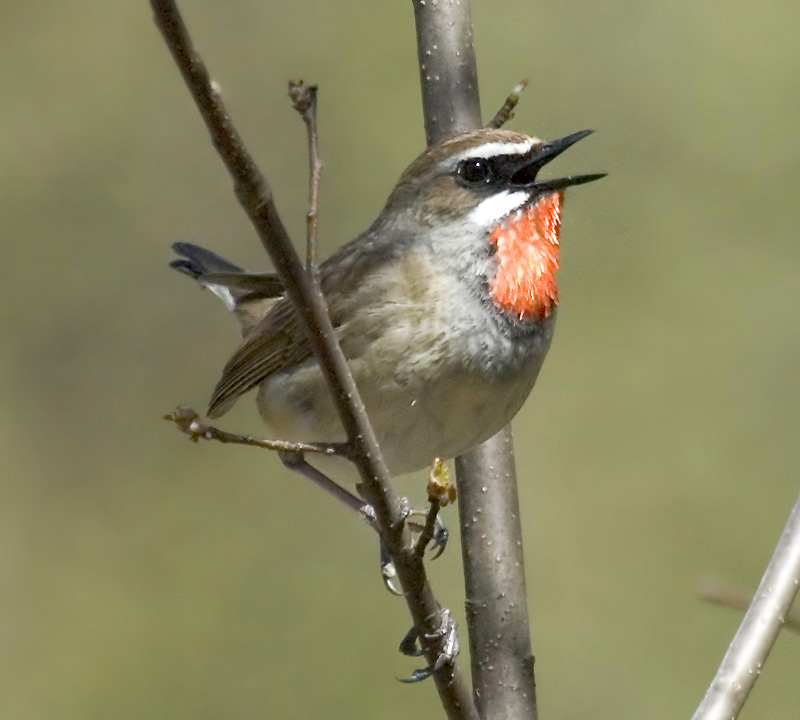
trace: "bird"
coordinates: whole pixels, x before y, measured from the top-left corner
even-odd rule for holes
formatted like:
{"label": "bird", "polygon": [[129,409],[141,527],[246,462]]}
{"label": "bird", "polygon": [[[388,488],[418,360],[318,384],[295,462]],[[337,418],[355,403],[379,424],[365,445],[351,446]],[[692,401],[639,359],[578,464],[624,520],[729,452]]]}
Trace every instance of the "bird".
{"label": "bird", "polygon": [[[485,441],[512,420],[530,394],[551,344],[557,312],[560,227],[565,189],[600,179],[604,174],[570,175],[552,179],[539,179],[541,168],[593,131],[584,130],[550,141],[503,129],[487,128],[461,132],[427,148],[403,171],[374,223],[320,264],[317,274],[336,334],[359,390],[390,473],[396,476],[430,467],[435,458],[453,458]],[[277,274],[250,273],[213,252],[188,242],[177,242],[171,265],[220,297],[238,321],[242,341],[225,366],[209,401],[208,418],[221,417],[242,396],[255,388],[257,408],[272,437],[290,441],[343,442],[346,438],[329,392],[294,309]],[[309,460],[327,474],[342,475],[344,459],[315,457]]]}

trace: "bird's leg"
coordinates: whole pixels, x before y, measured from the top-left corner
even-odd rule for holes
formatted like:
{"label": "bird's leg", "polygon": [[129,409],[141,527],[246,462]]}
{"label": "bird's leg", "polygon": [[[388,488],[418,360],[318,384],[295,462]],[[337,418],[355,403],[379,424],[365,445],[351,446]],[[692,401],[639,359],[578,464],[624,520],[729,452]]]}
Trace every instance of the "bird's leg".
{"label": "bird's leg", "polygon": [[[279,453],[279,456],[286,467],[301,474],[345,504],[360,513],[377,532],[377,528],[373,507],[340,486],[307,462],[301,453]],[[401,589],[395,585],[396,569],[383,538],[379,533],[380,562],[381,574],[385,587],[392,593],[399,596],[403,594]],[[404,508],[404,519],[408,514],[408,510]]]}
{"label": "bird's leg", "polygon": [[347,446],[340,443],[301,443],[276,440],[259,439],[252,436],[231,433],[206,424],[193,409],[180,406],[175,412],[165,415],[164,419],[172,422],[195,443],[199,440],[213,440],[227,444],[237,444],[258,447],[276,451],[285,466],[300,473],[365,518],[375,527],[374,512],[371,507],[360,498],[340,486],[308,463],[305,459],[305,452],[317,453],[326,456],[338,456],[347,457]]}
{"label": "bird's leg", "polygon": [[362,499],[339,485],[323,473],[307,462],[303,453],[287,452],[279,452],[278,454],[281,460],[286,467],[301,474],[316,485],[330,494],[351,509],[357,512],[368,521],[370,525],[376,529],[374,519],[374,512],[371,506]]}
{"label": "bird's leg", "polygon": [[[439,518],[438,510],[441,506],[455,499],[443,463],[438,458],[432,467],[428,484],[428,493],[431,506],[427,512],[412,510],[406,498],[402,498],[403,506],[403,523],[415,514],[427,517],[424,525],[410,525],[419,536],[414,551],[421,556],[431,540],[438,549],[434,557],[440,556],[446,545],[449,533]],[[279,456],[286,467],[298,472],[367,519],[371,526],[377,530],[373,507],[343,488],[307,462],[303,454],[294,452],[280,452]],[[434,632],[423,635],[425,642],[438,642],[436,659],[432,665],[415,670],[410,677],[401,679],[401,682],[410,683],[420,682],[447,664],[452,665],[459,651],[456,624],[452,618],[449,609],[445,608],[440,611],[439,626]],[[381,572],[386,588],[396,595],[402,595],[402,589],[396,586],[396,570],[383,538],[380,536],[380,556]],[[411,656],[420,656],[426,653],[417,642],[420,636],[413,626],[400,643],[401,653]]]}
{"label": "bird's leg", "polygon": [[[436,559],[443,553],[449,538],[449,532],[439,516],[440,508],[456,500],[456,488],[451,482],[444,462],[439,458],[435,458],[429,474],[427,489],[430,505],[427,510],[411,509],[407,500],[403,497],[404,507],[403,517],[416,540],[414,546],[416,555],[422,557],[429,544],[433,543],[434,553],[431,559]],[[381,540],[380,555],[381,573],[388,591],[401,596],[403,591],[394,584],[396,570],[383,542]],[[425,517],[423,524],[415,520],[415,517]]]}
{"label": "bird's leg", "polygon": [[[360,513],[377,532],[373,507],[339,485],[306,461],[302,453],[279,453],[279,456],[286,467],[299,473],[352,509]],[[384,539],[379,535],[380,539],[379,544],[381,576],[387,589],[395,595],[402,596],[402,591],[396,584],[396,568],[389,554]],[[406,498],[401,498],[403,505],[403,521],[412,513]],[[442,525],[441,529],[444,534],[444,542],[446,543],[447,532]]]}
{"label": "bird's leg", "polygon": [[[323,473],[306,461],[303,453],[279,453],[279,456],[286,467],[301,474],[334,497],[362,515],[377,532],[374,513],[372,506],[336,483]],[[380,536],[380,560],[381,576],[386,587],[393,594],[402,596],[402,591],[396,584],[396,568],[388,552],[384,539]],[[434,542],[441,549],[437,555],[443,550],[448,538],[448,532],[437,516],[436,520],[437,524],[433,533]],[[407,498],[401,498],[403,505],[403,522],[410,516],[422,512],[411,510]],[[422,525],[412,525],[412,530],[418,527],[418,533],[423,531]]]}
{"label": "bird's leg", "polygon": [[[164,419],[172,422],[195,442],[202,440],[259,447],[276,451],[286,467],[298,472],[364,518],[378,532],[373,508],[358,496],[345,489],[306,461],[305,453],[309,452],[326,456],[349,457],[348,445],[340,443],[302,443],[262,439],[247,435],[234,434],[206,424],[193,409],[180,406],[175,412],[165,415]],[[418,536],[417,551],[421,554],[431,540],[437,549],[434,559],[442,553],[448,540],[448,532],[439,518],[432,489],[435,478],[443,481],[438,493],[440,507],[451,501],[446,499],[455,489],[441,490],[449,483],[441,461],[436,460],[429,479],[428,492],[432,507],[428,511],[412,510],[404,497],[403,522],[412,516],[426,516],[426,523],[410,522],[410,530]],[[402,595],[402,591],[395,585],[396,570],[381,540],[381,574],[387,588],[395,594]]]}

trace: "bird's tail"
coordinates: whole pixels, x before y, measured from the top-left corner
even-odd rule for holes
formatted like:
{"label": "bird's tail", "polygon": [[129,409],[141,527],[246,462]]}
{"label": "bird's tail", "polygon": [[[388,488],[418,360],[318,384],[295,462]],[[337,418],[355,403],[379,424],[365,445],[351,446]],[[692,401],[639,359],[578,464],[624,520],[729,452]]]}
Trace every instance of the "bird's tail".
{"label": "bird's tail", "polygon": [[170,263],[170,267],[192,278],[215,294],[238,319],[243,337],[261,321],[275,301],[283,295],[284,289],[279,277],[273,273],[248,273],[238,266],[209,250],[188,242],[175,242],[172,247],[178,257]]}

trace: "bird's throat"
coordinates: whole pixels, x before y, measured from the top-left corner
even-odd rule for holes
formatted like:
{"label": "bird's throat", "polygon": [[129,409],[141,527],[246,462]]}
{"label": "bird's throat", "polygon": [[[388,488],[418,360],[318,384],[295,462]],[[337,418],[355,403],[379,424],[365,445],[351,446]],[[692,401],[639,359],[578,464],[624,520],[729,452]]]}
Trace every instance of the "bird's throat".
{"label": "bird's throat", "polygon": [[492,231],[490,239],[496,249],[497,271],[490,287],[491,297],[498,306],[519,319],[542,320],[550,316],[559,301],[556,274],[559,267],[559,234],[563,193],[556,192],[547,195],[528,207],[514,212]]}

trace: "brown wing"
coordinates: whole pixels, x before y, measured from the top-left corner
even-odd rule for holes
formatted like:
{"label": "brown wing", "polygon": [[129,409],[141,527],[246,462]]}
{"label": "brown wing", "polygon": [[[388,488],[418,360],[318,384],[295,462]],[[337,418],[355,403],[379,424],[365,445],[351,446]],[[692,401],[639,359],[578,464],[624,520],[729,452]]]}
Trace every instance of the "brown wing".
{"label": "brown wing", "polygon": [[[270,375],[298,364],[311,356],[312,352],[295,310],[288,299],[283,298],[276,301],[263,319],[245,338],[225,367],[211,398],[208,415],[213,418],[224,414],[240,396],[257,385]],[[352,298],[357,294],[362,302],[371,302],[361,294],[365,277],[378,266],[402,254],[406,239],[396,234],[391,242],[383,241],[381,231],[376,224],[359,237],[343,246],[320,266],[320,281],[334,328],[344,327],[353,311]]]}
{"label": "brown wing", "polygon": [[[245,338],[224,369],[211,398],[208,411],[208,417],[218,417],[229,410],[238,398],[270,375],[300,363],[312,354],[302,326],[290,301],[284,298],[275,303],[264,318]],[[360,237],[346,244],[320,266],[320,282],[327,301],[334,329],[345,323],[349,312],[347,299],[370,270],[385,260],[397,248],[379,249],[375,240],[377,235],[372,228]]]}
{"label": "brown wing", "polygon": [[212,418],[218,417],[228,411],[240,396],[257,385],[269,375],[301,362],[312,354],[291,302],[283,299],[278,301],[261,322],[249,334],[226,365],[210,400],[208,416]]}

